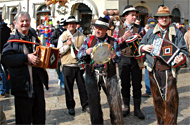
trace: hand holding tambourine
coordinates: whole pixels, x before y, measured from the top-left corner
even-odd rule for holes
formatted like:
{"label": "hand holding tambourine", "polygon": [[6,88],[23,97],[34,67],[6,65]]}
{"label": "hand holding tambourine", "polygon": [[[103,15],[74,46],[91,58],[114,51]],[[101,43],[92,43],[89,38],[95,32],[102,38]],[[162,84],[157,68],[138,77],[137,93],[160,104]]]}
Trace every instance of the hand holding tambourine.
{"label": "hand holding tambourine", "polygon": [[86,54],[91,55],[91,53],[93,49],[91,46],[90,49],[89,47],[86,51]]}
{"label": "hand holding tambourine", "polygon": [[114,50],[113,49],[110,53],[110,58],[113,59],[116,57],[116,54]]}

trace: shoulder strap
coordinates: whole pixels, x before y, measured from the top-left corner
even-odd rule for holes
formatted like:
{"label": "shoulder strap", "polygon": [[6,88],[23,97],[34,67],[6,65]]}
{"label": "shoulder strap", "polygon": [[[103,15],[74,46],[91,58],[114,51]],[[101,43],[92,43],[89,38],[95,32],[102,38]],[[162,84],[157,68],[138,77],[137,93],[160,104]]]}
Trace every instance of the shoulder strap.
{"label": "shoulder strap", "polygon": [[39,43],[36,43],[24,40],[18,39],[12,39],[6,42],[16,42],[21,43],[34,44],[39,45]]}
{"label": "shoulder strap", "polygon": [[142,27],[141,25],[138,31],[138,35],[141,31]]}
{"label": "shoulder strap", "polygon": [[[158,32],[157,34],[161,39],[161,36]],[[154,30],[154,27],[153,28]]]}
{"label": "shoulder strap", "polygon": [[93,34],[90,38],[89,43],[88,41],[88,46],[89,48],[94,38],[94,36]]}

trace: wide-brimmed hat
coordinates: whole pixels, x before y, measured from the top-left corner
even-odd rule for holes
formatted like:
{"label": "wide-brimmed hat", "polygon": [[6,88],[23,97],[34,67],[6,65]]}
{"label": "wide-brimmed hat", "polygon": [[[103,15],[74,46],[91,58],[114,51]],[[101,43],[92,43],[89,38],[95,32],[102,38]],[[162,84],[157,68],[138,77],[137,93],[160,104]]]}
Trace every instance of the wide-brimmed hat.
{"label": "wide-brimmed hat", "polygon": [[66,26],[68,23],[74,23],[78,24],[79,23],[75,18],[74,16],[69,16],[65,23]]}
{"label": "wide-brimmed hat", "polygon": [[124,17],[122,16],[126,15],[127,12],[130,12],[135,11],[137,14],[139,11],[135,9],[132,5],[128,5],[126,6],[125,7],[121,16]]}
{"label": "wide-brimmed hat", "polygon": [[160,6],[157,12],[154,17],[165,16],[173,17],[171,16],[173,16],[170,12],[169,8],[166,6],[162,7],[164,6]]}
{"label": "wide-brimmed hat", "polygon": [[96,22],[91,24],[98,27],[102,27],[105,28],[110,29],[109,26],[109,20],[108,19],[104,17],[100,17],[99,19],[95,21]]}
{"label": "wide-brimmed hat", "polygon": [[66,26],[66,20],[63,18],[61,18],[60,22],[60,26]]}

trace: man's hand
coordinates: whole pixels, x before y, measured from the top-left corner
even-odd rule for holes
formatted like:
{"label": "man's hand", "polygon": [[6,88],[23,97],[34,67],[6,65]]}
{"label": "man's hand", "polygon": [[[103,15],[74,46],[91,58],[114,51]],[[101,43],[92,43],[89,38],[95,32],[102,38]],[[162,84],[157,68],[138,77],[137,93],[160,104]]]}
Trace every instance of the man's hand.
{"label": "man's hand", "polygon": [[35,53],[27,54],[28,60],[29,62],[35,65],[36,65],[41,62],[39,58],[39,57],[36,56],[37,52],[33,52]]}
{"label": "man's hand", "polygon": [[131,35],[132,37],[132,32],[129,30],[128,30],[124,33],[123,38],[125,40],[127,40]]}
{"label": "man's hand", "polygon": [[69,47],[72,43],[72,42],[70,37],[67,41],[67,45],[69,45]]}
{"label": "man's hand", "polygon": [[91,47],[92,48],[88,48],[86,51],[87,54],[90,55],[92,51],[93,48]]}
{"label": "man's hand", "polygon": [[184,58],[182,54],[179,54],[179,55],[175,57],[174,62],[177,64],[179,64],[182,60],[183,62]]}
{"label": "man's hand", "polygon": [[142,40],[142,38],[140,34],[136,33],[133,35],[137,35],[138,39],[141,40]]}
{"label": "man's hand", "polygon": [[115,51],[111,51],[110,55],[110,59],[111,57],[112,59],[116,57],[116,55]]}
{"label": "man's hand", "polygon": [[152,44],[150,45],[144,45],[142,48],[142,50],[150,53],[152,49],[154,49],[153,45]]}

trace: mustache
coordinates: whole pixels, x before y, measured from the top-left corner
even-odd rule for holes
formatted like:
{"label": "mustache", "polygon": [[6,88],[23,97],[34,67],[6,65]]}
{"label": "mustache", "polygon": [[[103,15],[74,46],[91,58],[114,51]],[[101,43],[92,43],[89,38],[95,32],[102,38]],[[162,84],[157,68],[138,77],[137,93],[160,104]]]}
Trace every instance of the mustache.
{"label": "mustache", "polygon": [[96,34],[101,35],[101,33],[100,32],[96,32]]}

